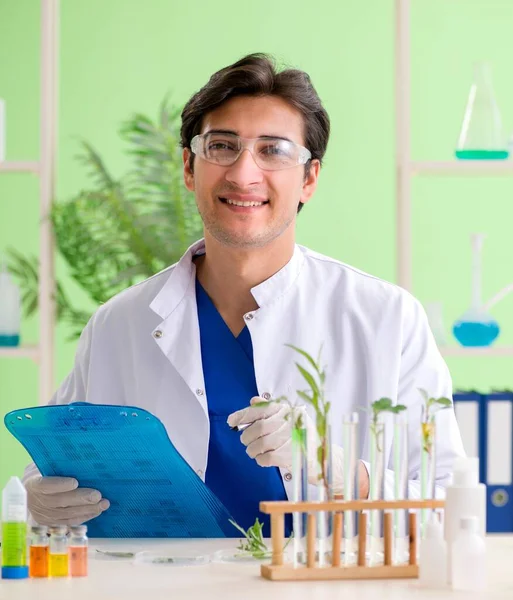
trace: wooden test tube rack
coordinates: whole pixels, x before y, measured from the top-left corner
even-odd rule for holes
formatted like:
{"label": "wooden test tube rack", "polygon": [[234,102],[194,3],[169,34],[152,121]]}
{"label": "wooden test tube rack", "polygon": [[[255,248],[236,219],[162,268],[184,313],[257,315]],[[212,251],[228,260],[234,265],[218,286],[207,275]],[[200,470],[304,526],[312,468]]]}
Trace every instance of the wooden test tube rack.
{"label": "wooden test tube rack", "polygon": [[[261,565],[261,576],[271,580],[308,580],[418,578],[417,549],[417,511],[424,509],[443,509],[446,503],[442,500],[399,500],[395,501],[379,500],[374,501],[368,500],[350,501],[334,500],[325,502],[295,502],[281,501],[260,503],[260,511],[270,515],[271,525],[272,555],[271,565]],[[306,564],[295,566],[284,563],[284,526],[285,514],[296,513],[307,513],[306,550]],[[384,511],[384,565],[366,566],[366,547],[367,511],[380,510]],[[409,511],[409,564],[394,565],[392,557],[393,538],[392,515],[389,511],[403,509]],[[340,565],[340,555],[343,526],[343,514],[347,511],[353,511],[358,514],[359,535],[358,540],[357,565]],[[316,512],[326,512],[333,513],[333,529],[331,555],[331,565],[319,566],[317,562],[315,543],[316,535]]]}

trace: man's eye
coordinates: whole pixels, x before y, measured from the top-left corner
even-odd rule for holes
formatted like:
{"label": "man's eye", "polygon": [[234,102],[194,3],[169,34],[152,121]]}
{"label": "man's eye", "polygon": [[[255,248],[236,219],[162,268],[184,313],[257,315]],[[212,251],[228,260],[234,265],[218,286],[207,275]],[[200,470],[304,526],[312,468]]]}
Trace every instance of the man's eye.
{"label": "man's eye", "polygon": [[281,155],[285,154],[284,150],[279,146],[277,145],[268,145],[260,150],[262,153],[268,155]]}
{"label": "man's eye", "polygon": [[229,144],[222,142],[213,142],[209,144],[208,149],[211,150],[218,150],[233,149]]}

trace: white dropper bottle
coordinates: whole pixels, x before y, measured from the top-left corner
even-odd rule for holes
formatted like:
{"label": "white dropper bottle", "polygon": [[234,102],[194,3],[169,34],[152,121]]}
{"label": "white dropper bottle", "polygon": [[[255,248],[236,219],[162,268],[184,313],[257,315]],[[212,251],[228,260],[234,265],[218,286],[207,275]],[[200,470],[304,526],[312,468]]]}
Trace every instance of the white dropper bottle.
{"label": "white dropper bottle", "polygon": [[20,335],[21,308],[20,293],[19,287],[14,282],[8,271],[4,261],[0,260],[0,347],[13,347],[19,345]]}
{"label": "white dropper bottle", "polygon": [[460,530],[455,540],[452,545],[452,560],[451,558],[452,570],[451,577],[453,590],[476,591],[485,589],[486,585],[486,546],[485,541],[479,534],[479,524],[478,517],[462,517],[460,520]]}
{"label": "white dropper bottle", "polygon": [[425,536],[421,542],[420,549],[419,572],[419,582],[420,586],[433,589],[447,588],[447,554],[446,543],[443,536],[443,528],[436,514],[432,512],[431,517],[426,525],[425,532]]}
{"label": "white dropper bottle", "polygon": [[2,567],[1,574],[3,579],[22,579],[28,577],[27,554],[26,550],[27,538],[27,494],[24,486],[18,477],[11,477],[2,492]]}

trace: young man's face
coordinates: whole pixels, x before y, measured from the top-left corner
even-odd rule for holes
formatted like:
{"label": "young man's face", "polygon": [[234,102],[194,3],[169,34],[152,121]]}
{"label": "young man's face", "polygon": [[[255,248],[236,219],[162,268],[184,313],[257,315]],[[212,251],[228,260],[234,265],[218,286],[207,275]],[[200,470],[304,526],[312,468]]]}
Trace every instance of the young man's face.
{"label": "young man's face", "polygon": [[[319,170],[319,160],[312,161],[309,174],[305,180],[305,165],[300,165],[280,170],[264,170],[256,164],[251,153],[245,149],[233,165],[225,166],[210,163],[198,156],[194,157],[193,173],[189,168],[189,150],[184,148],[184,177],[187,188],[195,192],[198,208],[204,223],[206,236],[211,235],[220,243],[233,247],[246,248],[266,246],[281,235],[289,235],[293,238],[297,209],[300,202],[306,203],[315,191]],[[244,138],[257,138],[263,136],[284,137],[304,147],[302,115],[281,98],[270,96],[259,97],[242,96],[233,98],[204,117],[201,134],[216,130],[230,131]],[[245,207],[235,206],[227,202],[227,196],[233,201],[266,202],[257,206]]]}

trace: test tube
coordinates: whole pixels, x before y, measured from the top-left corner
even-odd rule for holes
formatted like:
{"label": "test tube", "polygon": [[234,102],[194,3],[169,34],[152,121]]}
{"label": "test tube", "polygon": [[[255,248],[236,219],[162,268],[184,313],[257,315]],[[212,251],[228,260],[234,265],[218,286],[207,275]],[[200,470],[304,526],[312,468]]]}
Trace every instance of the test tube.
{"label": "test tube", "polygon": [[50,528],[49,557],[49,576],[54,578],[67,577],[69,573],[69,564],[68,547],[67,530],[67,526],[55,526]]}
{"label": "test tube", "polygon": [[69,565],[70,575],[73,577],[83,577],[88,575],[88,549],[87,526],[82,525],[80,526],[75,526],[70,528],[69,547]]}
{"label": "test tube", "polygon": [[[293,409],[292,414],[293,421],[292,436],[292,502],[298,502],[307,500],[308,483],[306,437],[306,430],[304,426],[304,422],[298,421],[298,416],[297,409]],[[293,526],[293,567],[297,568],[298,565],[305,562],[305,557],[303,545],[303,541],[306,531],[306,519],[304,514],[295,511],[292,516]]]}
{"label": "test tube", "polygon": [[[344,500],[355,500],[358,495],[357,446],[357,439],[359,419],[359,413],[355,412],[350,415],[344,416],[342,420],[342,443],[344,451]],[[343,523],[343,557],[344,565],[355,564],[357,555],[355,544],[356,536],[355,511],[345,511]]]}
{"label": "test tube", "polygon": [[[408,421],[405,412],[394,415],[393,461],[394,467],[394,500],[406,500],[408,497]],[[408,511],[399,509],[393,512],[393,561],[398,564],[405,563],[408,561],[409,548],[408,535]]]}
{"label": "test tube", "polygon": [[[371,422],[370,449],[370,492],[369,496],[371,500],[384,499],[385,470],[385,437],[386,431],[384,414],[379,414],[376,421]],[[383,546],[382,529],[383,511],[377,510],[371,510],[370,521],[370,565],[380,564],[383,559]]]}
{"label": "test tube", "polygon": [[[436,432],[435,413],[426,418],[425,406],[422,407],[421,431],[421,499],[435,499],[436,468]],[[420,516],[420,535],[423,537],[425,527],[428,521],[430,513],[430,509],[422,509]]]}
{"label": "test tube", "polygon": [[[331,427],[327,424],[324,439],[319,436],[318,441],[318,450],[323,446],[323,454],[324,458],[322,466],[319,460],[319,465],[320,477],[318,485],[318,501],[325,502],[333,499],[332,463],[331,438]],[[318,514],[318,524],[317,528],[318,536],[318,542],[319,566],[322,567],[328,565],[328,561],[327,553],[329,532],[331,523],[331,512],[327,511],[320,511]]]}
{"label": "test tube", "polygon": [[48,529],[46,526],[33,526],[31,530],[30,552],[29,567],[29,573],[31,578],[44,578],[48,577],[48,556],[49,552]]}

